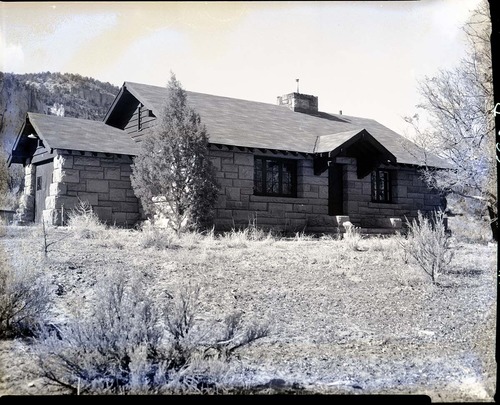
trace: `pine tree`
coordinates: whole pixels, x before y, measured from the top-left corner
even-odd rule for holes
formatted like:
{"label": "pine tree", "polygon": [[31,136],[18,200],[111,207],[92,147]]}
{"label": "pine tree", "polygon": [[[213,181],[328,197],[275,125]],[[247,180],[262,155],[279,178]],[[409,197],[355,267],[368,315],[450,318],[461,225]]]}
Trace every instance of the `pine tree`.
{"label": "pine tree", "polygon": [[178,233],[190,229],[210,225],[218,195],[218,187],[215,175],[215,170],[208,154],[208,135],[205,127],[201,122],[200,116],[187,104],[187,95],[173,73],[167,86],[168,96],[163,105],[161,114],[157,117],[154,129],[141,143],[141,151],[134,160],[131,181],[136,195],[139,199],[145,212],[152,221],[159,217],[166,219],[169,227]]}

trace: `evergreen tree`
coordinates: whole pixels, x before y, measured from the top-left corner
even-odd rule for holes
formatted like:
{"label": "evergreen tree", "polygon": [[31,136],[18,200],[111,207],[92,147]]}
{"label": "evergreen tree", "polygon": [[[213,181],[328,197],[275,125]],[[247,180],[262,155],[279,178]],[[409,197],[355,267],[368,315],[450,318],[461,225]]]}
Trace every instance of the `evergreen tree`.
{"label": "evergreen tree", "polygon": [[213,165],[208,155],[208,135],[199,115],[187,105],[187,95],[173,73],[167,86],[168,96],[163,105],[161,114],[157,118],[152,132],[145,137],[141,144],[141,151],[135,159],[132,167],[133,171],[131,178],[133,188],[143,207],[146,214],[153,220],[158,217],[166,219],[168,226],[178,233],[188,229],[208,225],[213,218],[214,208],[218,195],[218,188]]}

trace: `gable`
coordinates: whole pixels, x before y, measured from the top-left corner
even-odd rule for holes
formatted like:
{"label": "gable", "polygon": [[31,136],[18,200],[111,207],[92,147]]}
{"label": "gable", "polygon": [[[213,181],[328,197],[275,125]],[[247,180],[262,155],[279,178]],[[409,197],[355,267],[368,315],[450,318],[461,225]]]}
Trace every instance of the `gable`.
{"label": "gable", "polygon": [[130,155],[137,155],[139,148],[134,140],[123,131],[99,121],[32,113],[27,113],[26,121],[17,137],[9,159],[9,163],[24,163],[27,157],[33,156],[37,143],[36,137],[41,140],[45,149],[49,151],[56,149],[61,149],[90,152],[97,152]]}

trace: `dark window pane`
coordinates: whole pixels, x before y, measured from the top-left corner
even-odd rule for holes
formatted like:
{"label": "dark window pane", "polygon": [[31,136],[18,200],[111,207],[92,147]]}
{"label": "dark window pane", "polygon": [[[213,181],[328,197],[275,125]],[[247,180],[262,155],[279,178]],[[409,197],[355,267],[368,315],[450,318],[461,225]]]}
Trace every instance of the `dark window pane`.
{"label": "dark window pane", "polygon": [[36,189],[37,191],[42,190],[42,177],[40,176],[38,176],[36,180]]}
{"label": "dark window pane", "polygon": [[257,193],[261,193],[264,191],[263,189],[263,185],[262,178],[263,180],[262,163],[262,159],[255,159],[254,166],[254,192]]}

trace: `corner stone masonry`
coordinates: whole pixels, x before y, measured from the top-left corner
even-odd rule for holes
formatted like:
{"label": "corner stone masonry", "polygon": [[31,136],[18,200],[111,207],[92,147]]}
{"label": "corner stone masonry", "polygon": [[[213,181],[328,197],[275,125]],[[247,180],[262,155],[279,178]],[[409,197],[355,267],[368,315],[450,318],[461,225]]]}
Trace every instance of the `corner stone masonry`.
{"label": "corner stone masonry", "polygon": [[134,225],[140,217],[139,203],[133,191],[130,180],[132,159],[128,156],[118,155],[109,155],[98,153],[72,154],[59,152],[54,159],[54,172],[49,194],[45,202],[45,209],[43,213],[44,220],[54,225],[62,225],[70,211],[79,204],[79,200],[88,202],[96,213],[102,222],[112,225],[129,227]]}

